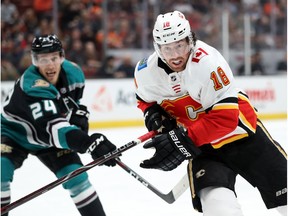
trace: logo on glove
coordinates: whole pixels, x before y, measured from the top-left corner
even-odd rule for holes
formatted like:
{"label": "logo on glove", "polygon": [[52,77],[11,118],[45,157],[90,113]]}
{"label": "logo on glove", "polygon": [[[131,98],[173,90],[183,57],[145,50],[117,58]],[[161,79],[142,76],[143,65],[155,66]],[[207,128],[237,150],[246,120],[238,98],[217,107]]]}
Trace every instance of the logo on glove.
{"label": "logo on glove", "polygon": [[192,156],[183,145],[182,145],[174,131],[173,130],[169,132],[169,134],[171,138],[175,145],[182,154],[187,158],[191,157]]}
{"label": "logo on glove", "polygon": [[93,152],[93,151],[96,147],[98,145],[103,141],[104,141],[104,137],[102,136],[101,136],[95,140],[89,147],[86,152],[89,153]]}
{"label": "logo on glove", "polygon": [[84,116],[88,118],[89,118],[90,113],[84,110],[78,110],[77,109],[76,114],[80,116]]}

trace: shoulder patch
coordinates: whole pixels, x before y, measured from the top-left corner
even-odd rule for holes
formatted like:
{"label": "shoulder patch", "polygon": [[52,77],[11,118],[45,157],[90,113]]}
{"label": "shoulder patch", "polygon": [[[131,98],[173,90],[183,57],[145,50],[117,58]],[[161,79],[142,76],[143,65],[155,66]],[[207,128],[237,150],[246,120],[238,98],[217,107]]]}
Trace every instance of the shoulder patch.
{"label": "shoulder patch", "polygon": [[34,85],[31,87],[49,87],[50,83],[46,81],[41,79],[38,79],[34,81]]}
{"label": "shoulder patch", "polygon": [[192,61],[197,63],[201,60],[200,59],[207,55],[209,54],[201,48],[198,48],[194,53],[193,58],[192,56]]}
{"label": "shoulder patch", "polygon": [[148,58],[145,58],[140,61],[137,70],[138,68],[138,71],[146,67],[147,67],[147,62]]}

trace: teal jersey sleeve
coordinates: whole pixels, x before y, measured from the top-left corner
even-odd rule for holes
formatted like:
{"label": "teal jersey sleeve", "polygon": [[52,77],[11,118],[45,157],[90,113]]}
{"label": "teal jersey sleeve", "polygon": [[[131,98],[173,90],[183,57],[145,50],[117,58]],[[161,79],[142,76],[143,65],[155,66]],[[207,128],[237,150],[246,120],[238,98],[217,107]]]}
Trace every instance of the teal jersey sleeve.
{"label": "teal jersey sleeve", "polygon": [[73,98],[78,104],[81,98],[82,98],[85,85],[85,78],[84,74],[82,70],[76,63],[66,60],[65,60],[62,65],[62,68],[65,73],[68,84],[69,91],[73,96]]}
{"label": "teal jersey sleeve", "polygon": [[[69,148],[69,142],[66,134],[75,134],[73,133],[68,133],[75,130],[81,130],[76,126],[70,124],[67,116],[70,109],[67,97],[76,102],[78,102],[82,97],[85,84],[85,78],[82,70],[75,64],[69,61],[65,60],[62,64],[59,80],[60,85],[56,87],[48,82],[39,72],[35,66],[30,66],[16,83],[13,90],[6,101],[1,116],[1,129],[2,135],[8,136],[21,146],[28,149],[33,150],[52,147],[63,148]],[[88,134],[82,133],[83,139],[87,139]]]}
{"label": "teal jersey sleeve", "polygon": [[63,64],[62,62],[62,67],[66,73],[69,84],[73,84],[81,86],[84,86],[85,78],[84,74],[82,70],[76,63],[66,60],[64,60]]}

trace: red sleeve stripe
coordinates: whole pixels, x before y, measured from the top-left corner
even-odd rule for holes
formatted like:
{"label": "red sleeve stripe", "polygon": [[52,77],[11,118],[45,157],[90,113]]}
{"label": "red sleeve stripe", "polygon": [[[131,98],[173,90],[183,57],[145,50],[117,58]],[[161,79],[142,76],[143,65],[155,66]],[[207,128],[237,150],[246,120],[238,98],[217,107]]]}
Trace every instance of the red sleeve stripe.
{"label": "red sleeve stripe", "polygon": [[143,112],[149,107],[156,103],[157,102],[151,103],[149,103],[139,100],[137,102],[137,107],[143,111],[141,112]]}
{"label": "red sleeve stripe", "polygon": [[251,126],[253,125],[246,119],[246,118],[240,110],[239,114],[239,118],[244,125],[248,128],[250,129],[248,130],[251,130],[254,134],[256,130],[256,127]]}
{"label": "red sleeve stripe", "polygon": [[[247,101],[245,102],[249,103],[249,104],[252,108],[253,106],[250,101],[249,98],[248,98],[244,95],[240,93],[238,94],[238,98],[240,98],[242,100]],[[255,111],[255,113],[256,113],[256,112]]]}

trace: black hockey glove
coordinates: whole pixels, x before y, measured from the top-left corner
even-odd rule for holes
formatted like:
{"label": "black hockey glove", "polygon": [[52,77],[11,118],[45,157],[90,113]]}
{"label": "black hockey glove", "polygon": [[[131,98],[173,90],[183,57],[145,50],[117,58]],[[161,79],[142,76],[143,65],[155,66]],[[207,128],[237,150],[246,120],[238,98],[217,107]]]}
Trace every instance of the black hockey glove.
{"label": "black hockey glove", "polygon": [[183,128],[177,128],[172,130],[167,133],[159,135],[154,138],[143,146],[146,149],[153,147],[157,150],[156,151],[152,158],[143,161],[140,165],[143,168],[148,168],[159,169],[165,171],[170,171],[174,169],[180,165],[185,159],[191,159],[196,157],[201,151],[196,147],[192,141],[187,135]]}
{"label": "black hockey glove", "polygon": [[[95,160],[100,157],[116,149],[116,146],[109,141],[103,134],[97,133],[95,133],[90,136],[91,143],[90,145],[86,151],[86,153],[90,153],[93,159]],[[116,164],[115,158],[107,161],[104,164],[107,166],[115,166]]]}
{"label": "black hockey glove", "polygon": [[146,109],[144,112],[145,124],[148,131],[157,130],[163,127],[161,131],[163,133],[167,132],[173,129],[177,126],[176,120],[172,118],[164,111],[160,105],[156,104],[154,104]]}
{"label": "black hockey glove", "polygon": [[79,108],[77,109],[73,109],[72,114],[69,121],[71,125],[72,124],[75,125],[79,127],[86,133],[88,133],[89,125],[89,121],[88,123],[90,113],[89,112],[87,109],[87,107],[83,105],[79,105]]}

